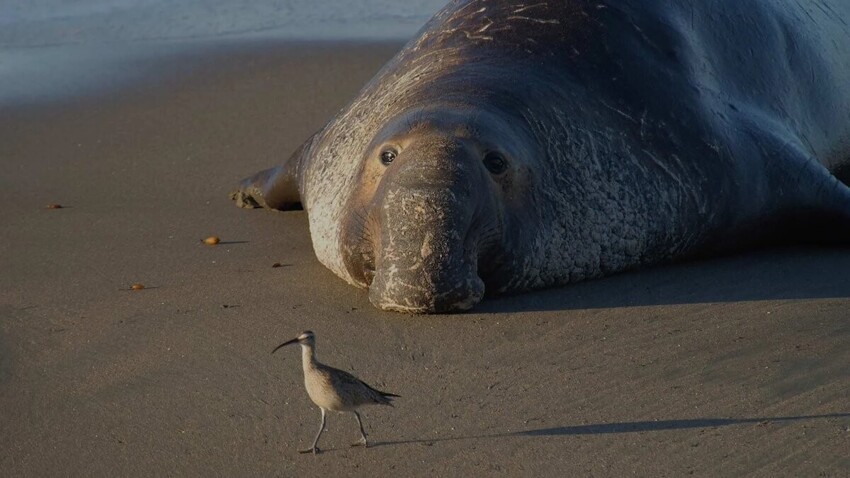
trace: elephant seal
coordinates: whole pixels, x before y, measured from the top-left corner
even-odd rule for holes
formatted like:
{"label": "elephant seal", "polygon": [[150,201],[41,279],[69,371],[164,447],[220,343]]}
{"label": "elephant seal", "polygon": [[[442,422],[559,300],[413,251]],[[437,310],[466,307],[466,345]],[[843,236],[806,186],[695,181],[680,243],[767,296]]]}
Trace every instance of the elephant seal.
{"label": "elephant seal", "polygon": [[848,241],[850,232],[850,56],[850,2],[842,0],[683,1],[653,0],[589,0],[539,1],[471,0],[450,2],[366,85],[355,99],[283,164],[247,179],[232,196],[240,206],[286,209],[304,205],[317,258],[346,282],[369,290],[370,302],[383,309],[415,313],[436,313],[471,309],[487,293],[508,293],[571,283],[641,266],[777,240]]}

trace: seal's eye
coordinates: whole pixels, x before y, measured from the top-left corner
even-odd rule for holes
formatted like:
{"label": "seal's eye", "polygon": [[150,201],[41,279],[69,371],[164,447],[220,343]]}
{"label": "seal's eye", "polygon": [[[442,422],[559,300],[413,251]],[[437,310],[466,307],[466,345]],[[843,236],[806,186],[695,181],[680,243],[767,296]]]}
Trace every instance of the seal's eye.
{"label": "seal's eye", "polygon": [[484,156],[483,163],[490,173],[494,175],[498,175],[503,173],[507,170],[508,164],[506,160],[503,156],[498,153],[494,152],[489,152]]}
{"label": "seal's eye", "polygon": [[382,164],[388,165],[395,160],[397,156],[397,152],[392,149],[386,149],[380,153],[380,157]]}

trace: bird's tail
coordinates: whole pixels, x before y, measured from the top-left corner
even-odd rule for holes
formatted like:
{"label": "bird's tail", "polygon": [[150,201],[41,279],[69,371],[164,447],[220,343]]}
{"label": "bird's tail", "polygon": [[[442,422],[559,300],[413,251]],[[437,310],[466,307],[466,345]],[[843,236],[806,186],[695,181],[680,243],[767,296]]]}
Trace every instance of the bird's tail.
{"label": "bird's tail", "polygon": [[393,399],[401,396],[393,394],[387,393],[383,393],[383,391],[380,395],[379,403],[383,405],[385,405],[393,407]]}
{"label": "bird's tail", "polygon": [[370,387],[378,396],[378,403],[389,406],[393,406],[393,398],[401,398],[401,396],[396,394],[391,393],[382,391]]}

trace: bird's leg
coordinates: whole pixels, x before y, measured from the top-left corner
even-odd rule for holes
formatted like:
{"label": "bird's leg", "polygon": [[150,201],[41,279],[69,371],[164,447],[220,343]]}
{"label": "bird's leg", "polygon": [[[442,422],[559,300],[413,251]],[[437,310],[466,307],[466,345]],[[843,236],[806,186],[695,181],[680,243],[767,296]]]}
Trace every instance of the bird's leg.
{"label": "bird's leg", "polygon": [[310,449],[300,450],[299,449],[299,453],[311,453],[316,454],[320,452],[319,448],[317,446],[319,439],[325,428],[326,422],[326,411],[322,407],[321,412],[321,424],[318,432]]}
{"label": "bird's leg", "polygon": [[351,446],[359,446],[368,447],[368,443],[366,435],[363,426],[361,418],[358,412],[354,410],[353,414],[354,413],[359,425],[361,436],[361,440],[352,444]]}

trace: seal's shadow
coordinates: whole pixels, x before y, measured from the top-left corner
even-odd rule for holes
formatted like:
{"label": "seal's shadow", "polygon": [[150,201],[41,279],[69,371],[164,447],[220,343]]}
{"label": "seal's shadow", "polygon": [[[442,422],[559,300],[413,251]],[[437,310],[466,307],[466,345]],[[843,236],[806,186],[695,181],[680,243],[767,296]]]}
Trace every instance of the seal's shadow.
{"label": "seal's shadow", "polygon": [[657,432],[674,430],[708,428],[751,424],[764,426],[786,422],[850,418],[850,412],[818,415],[741,418],[707,418],[672,420],[622,422],[591,424],[535,429],[506,433],[485,434],[472,436],[440,437],[429,439],[419,439],[377,442],[369,446],[372,447],[407,444],[417,444],[428,445],[439,442],[489,438],[532,437],[541,437],[614,434],[646,432]]}
{"label": "seal's shadow", "polygon": [[850,249],[833,247],[797,246],[753,251],[729,256],[708,258],[648,268],[601,279],[588,281],[562,287],[510,296],[488,298],[476,307],[475,312],[503,312],[542,311],[660,305],[795,299],[850,298]]}

